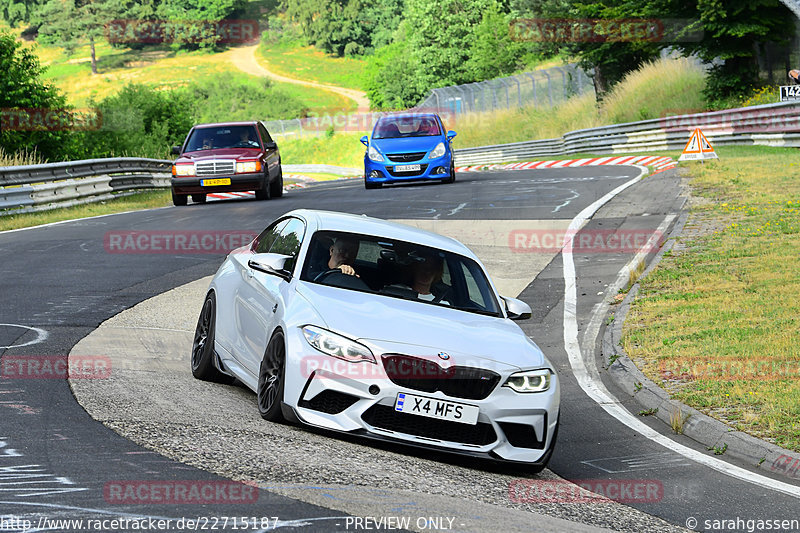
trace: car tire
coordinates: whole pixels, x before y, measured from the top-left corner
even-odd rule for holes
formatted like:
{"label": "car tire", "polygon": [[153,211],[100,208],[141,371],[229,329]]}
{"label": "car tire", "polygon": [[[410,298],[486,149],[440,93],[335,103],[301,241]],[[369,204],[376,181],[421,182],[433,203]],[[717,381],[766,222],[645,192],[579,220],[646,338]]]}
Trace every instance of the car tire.
{"label": "car tire", "polygon": [[369,182],[365,177],[364,185],[365,183],[365,189],[369,189],[368,190],[381,188],[381,184],[379,183],[373,183]]}
{"label": "car tire", "polygon": [[286,359],[286,353],[284,335],[282,331],[278,330],[273,335],[267,347],[259,369],[257,392],[257,402],[260,416],[266,420],[274,422],[284,421],[281,406],[284,395]]}
{"label": "car tire", "polygon": [[188,202],[188,195],[182,195],[176,194],[173,190],[172,192],[172,200],[174,205],[177,206],[186,206]]}
{"label": "car tire", "polygon": [[450,169],[450,177],[444,180],[443,179],[443,183],[447,183],[447,184],[455,182],[455,169],[454,164],[455,163],[451,162]]}
{"label": "car tire", "polygon": [[192,202],[197,203],[205,203],[207,198],[207,196],[204,192],[200,194],[192,194],[191,197],[192,198]]}
{"label": "car tire", "polygon": [[269,200],[271,197],[271,186],[268,173],[264,179],[261,189],[255,191],[255,196],[256,200]]}
{"label": "car tire", "polygon": [[278,198],[283,196],[283,186],[284,186],[282,173],[282,169],[279,169],[279,173],[277,178],[270,184],[270,194],[272,198]]}
{"label": "car tire", "polygon": [[191,369],[194,377],[201,380],[223,383],[231,383],[233,379],[219,371],[214,364],[214,347],[216,316],[216,302],[214,291],[207,293],[197,324],[192,347],[191,360]]}

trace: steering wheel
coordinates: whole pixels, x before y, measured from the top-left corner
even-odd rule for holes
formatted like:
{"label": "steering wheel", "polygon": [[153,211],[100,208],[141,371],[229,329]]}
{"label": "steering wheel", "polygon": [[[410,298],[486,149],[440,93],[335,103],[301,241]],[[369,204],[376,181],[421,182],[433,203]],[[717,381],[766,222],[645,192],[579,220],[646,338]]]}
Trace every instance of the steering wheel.
{"label": "steering wheel", "polygon": [[323,272],[322,272],[315,277],[313,281],[316,282],[329,275],[334,273],[343,274],[345,275],[340,268],[336,268],[332,269],[329,269]]}

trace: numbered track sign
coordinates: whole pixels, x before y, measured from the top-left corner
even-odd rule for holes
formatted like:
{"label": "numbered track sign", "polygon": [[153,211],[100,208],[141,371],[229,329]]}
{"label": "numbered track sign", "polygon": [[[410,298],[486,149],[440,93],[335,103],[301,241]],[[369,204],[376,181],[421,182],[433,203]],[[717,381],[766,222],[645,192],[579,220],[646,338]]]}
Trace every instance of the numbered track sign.
{"label": "numbered track sign", "polygon": [[800,85],[791,85],[787,86],[780,86],[780,101],[793,101],[800,100]]}
{"label": "numbered track sign", "polygon": [[679,161],[690,160],[695,160],[714,159],[718,157],[710,143],[700,129],[695,129],[690,138],[679,159]]}

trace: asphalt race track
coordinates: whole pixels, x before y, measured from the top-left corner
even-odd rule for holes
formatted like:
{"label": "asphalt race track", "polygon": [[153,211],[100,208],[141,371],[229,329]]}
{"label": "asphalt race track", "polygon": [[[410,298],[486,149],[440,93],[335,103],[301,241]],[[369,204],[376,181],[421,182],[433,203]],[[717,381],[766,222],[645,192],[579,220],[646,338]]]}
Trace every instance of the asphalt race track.
{"label": "asphalt race track", "polygon": [[[90,530],[49,523],[56,518],[172,520],[170,530],[203,529],[177,526],[179,518],[264,517],[251,531],[272,529],[331,530],[396,529],[397,523],[357,522],[354,517],[377,517],[400,513],[444,519],[405,526],[413,530],[485,531],[505,518],[507,530],[569,530],[570,525],[545,518],[567,518],[579,532],[595,527],[626,531],[714,530],[703,525],[708,520],[768,520],[800,518],[797,481],[723,457],[752,477],[749,481],[723,472],[728,466],[699,464],[688,451],[713,457],[713,453],[646,416],[637,419],[678,444],[665,447],[629,427],[587,393],[583,367],[615,397],[628,398],[607,379],[595,356],[614,282],[636,251],[593,240],[567,258],[545,242],[593,203],[640,174],[641,168],[625,166],[461,173],[454,185],[418,184],[365,191],[360,180],[322,183],[268,202],[234,200],[108,216],[0,234],[1,269],[0,346],[4,372],[0,374],[0,527],[0,531]],[[92,401],[92,387],[114,395],[86,408],[106,425],[87,415],[65,379],[22,379],[7,372],[5,363],[29,356],[63,357],[108,319],[170,290],[203,292],[202,285],[185,285],[213,274],[223,258],[225,241],[205,253],[113,249],[109,236],[136,232],[258,233],[278,215],[299,207],[353,212],[408,222],[460,238],[484,260],[502,292],[519,295],[533,307],[533,318],[520,324],[557,366],[563,387],[560,437],[549,470],[535,477],[511,468],[392,446],[380,446],[322,432],[264,422],[258,416],[253,395],[240,387],[183,381],[189,370],[160,361],[134,370],[111,365],[109,379],[72,383],[80,400]],[[668,233],[680,217],[684,201],[679,179],[670,170],[634,183],[599,208],[580,231],[596,238],[617,230],[630,235]],[[656,486],[652,493],[621,495],[626,504],[577,501],[542,502],[508,488],[531,486],[526,480],[559,484],[559,478],[605,487]],[[125,327],[153,330],[154,339],[184,338],[200,308],[193,309],[190,292],[178,292],[188,300],[155,299],[155,311],[123,314]],[[170,487],[224,487],[216,505],[162,500],[146,504],[114,497],[117,487],[156,481]],[[574,263],[576,345],[565,344],[565,297],[573,287],[564,280]],[[243,523],[220,525],[215,529],[242,530]],[[108,358],[108,354],[84,353],[88,357]],[[249,482],[230,486],[226,479]]]}

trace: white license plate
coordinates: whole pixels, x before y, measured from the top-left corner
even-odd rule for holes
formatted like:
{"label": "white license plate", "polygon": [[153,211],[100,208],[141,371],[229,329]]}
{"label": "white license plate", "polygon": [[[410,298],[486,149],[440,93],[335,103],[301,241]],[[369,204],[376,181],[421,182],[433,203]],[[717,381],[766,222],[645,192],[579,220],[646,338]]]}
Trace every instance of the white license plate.
{"label": "white license plate", "polygon": [[478,422],[479,407],[475,406],[403,393],[399,393],[396,400],[395,406],[395,410],[401,412],[416,415],[474,425]]}
{"label": "white license plate", "polygon": [[414,165],[396,165],[395,167],[395,171],[398,172],[405,172],[420,171],[421,169],[421,165],[417,164],[412,164]]}

